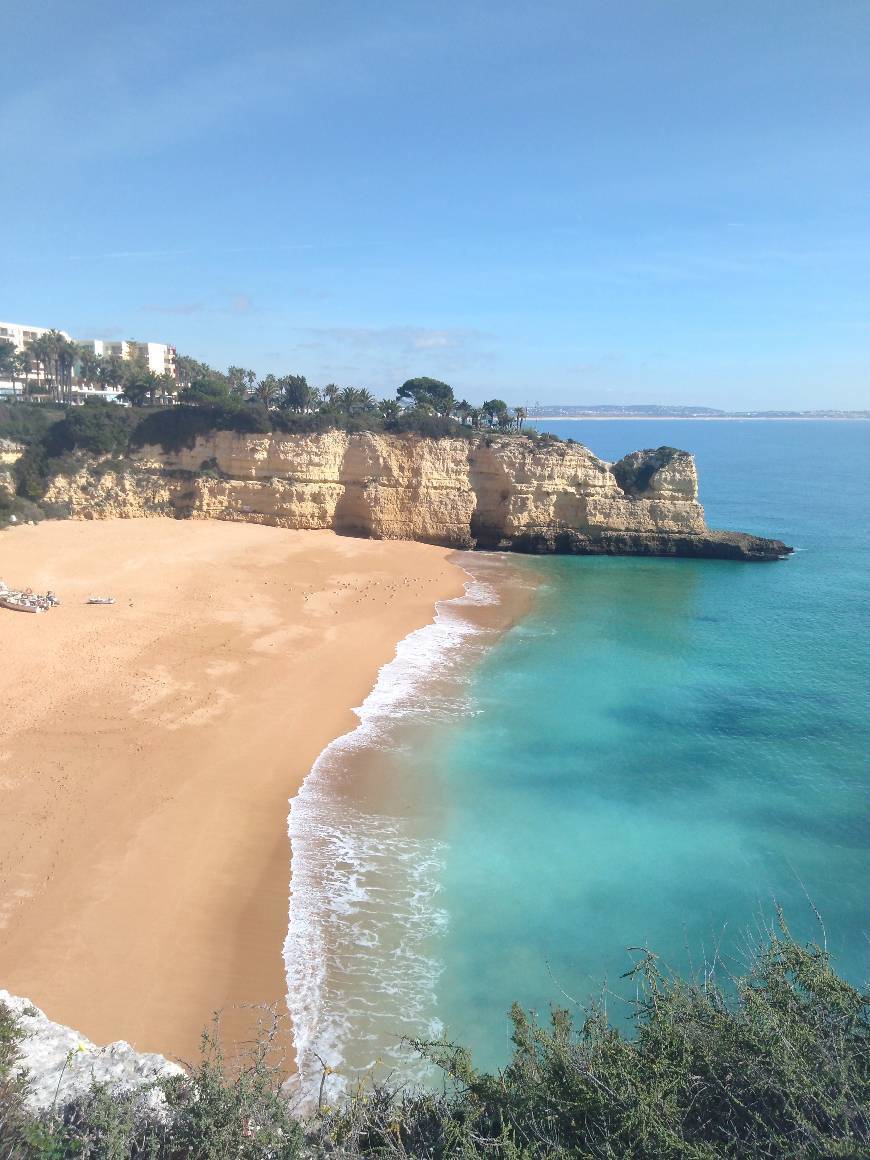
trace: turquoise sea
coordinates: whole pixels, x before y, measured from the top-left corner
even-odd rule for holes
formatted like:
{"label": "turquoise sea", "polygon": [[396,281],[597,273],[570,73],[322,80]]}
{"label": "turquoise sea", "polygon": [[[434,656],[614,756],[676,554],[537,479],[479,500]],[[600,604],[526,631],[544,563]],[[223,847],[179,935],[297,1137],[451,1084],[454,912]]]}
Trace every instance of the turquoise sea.
{"label": "turquoise sea", "polygon": [[[821,938],[814,906],[841,971],[858,983],[870,978],[870,709],[870,422],[594,421],[545,424],[610,460],[637,448],[670,444],[695,452],[709,525],[778,536],[799,549],[788,562],[765,564],[618,558],[511,559],[503,576],[470,561],[481,606],[505,583],[535,585],[530,613],[504,633],[475,620],[467,608],[443,608],[437,625],[405,643],[405,652],[361,711],[362,728],[327,753],[292,810],[295,893],[288,944],[289,1000],[305,1043],[350,1077],[376,1063],[410,1067],[398,1044],[401,1035],[446,1032],[489,1067],[505,1063],[509,1050],[507,1010],[515,999],[545,1015],[550,1004],[606,995],[611,1017],[625,1019],[633,984],[621,978],[645,945],[680,972],[718,960],[737,971],[779,901],[797,934]],[[315,980],[311,966],[315,949],[326,964]]]}

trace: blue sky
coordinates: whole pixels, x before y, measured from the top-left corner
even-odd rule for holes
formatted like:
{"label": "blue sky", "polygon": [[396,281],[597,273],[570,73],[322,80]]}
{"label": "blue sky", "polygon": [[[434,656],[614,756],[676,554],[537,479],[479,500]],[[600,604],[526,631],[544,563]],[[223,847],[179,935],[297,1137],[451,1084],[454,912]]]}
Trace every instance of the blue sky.
{"label": "blue sky", "polygon": [[0,318],[61,327],[78,337],[131,337],[168,342],[219,367],[233,363],[390,392],[411,374],[435,374],[474,401],[496,393],[512,402],[693,402],[724,406],[870,406],[870,4],[865,0],[441,0],[298,0],[120,5],[114,0],[30,0],[4,11],[0,280]]}

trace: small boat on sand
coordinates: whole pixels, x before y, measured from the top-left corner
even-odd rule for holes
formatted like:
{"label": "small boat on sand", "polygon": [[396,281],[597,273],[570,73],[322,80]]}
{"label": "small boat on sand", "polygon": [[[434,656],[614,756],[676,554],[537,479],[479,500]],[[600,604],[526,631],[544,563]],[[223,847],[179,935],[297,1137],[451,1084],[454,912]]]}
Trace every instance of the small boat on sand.
{"label": "small boat on sand", "polygon": [[60,601],[53,591],[49,591],[44,595],[34,593],[30,587],[22,590],[9,588],[4,582],[0,580],[0,607],[15,611],[31,613],[40,613],[60,605]]}
{"label": "small boat on sand", "polygon": [[36,614],[41,613],[48,607],[41,598],[19,592],[8,590],[0,594],[0,606],[10,610]]}
{"label": "small boat on sand", "polygon": [[90,605],[111,605],[115,604],[115,598],[111,596],[92,596],[87,599],[86,603]]}

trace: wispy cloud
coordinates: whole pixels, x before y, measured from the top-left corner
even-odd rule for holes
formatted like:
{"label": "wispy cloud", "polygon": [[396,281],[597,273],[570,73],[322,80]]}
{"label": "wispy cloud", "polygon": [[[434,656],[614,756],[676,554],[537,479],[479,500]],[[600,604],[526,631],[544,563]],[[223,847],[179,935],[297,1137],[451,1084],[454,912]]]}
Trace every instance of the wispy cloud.
{"label": "wispy cloud", "polygon": [[97,251],[80,254],[67,255],[66,260],[70,262],[117,261],[147,261],[169,259],[179,257],[207,257],[252,254],[271,254],[310,250],[317,248],[326,248],[345,243],[320,242],[316,244],[308,242],[300,243],[290,242],[286,243],[274,242],[267,245],[235,246],[211,246],[202,248],[122,250],[116,251]]}
{"label": "wispy cloud", "polygon": [[181,316],[190,316],[204,314],[219,314],[246,315],[255,311],[254,301],[247,293],[237,292],[227,296],[217,296],[210,301],[180,302],[153,302],[144,304],[141,308],[144,313]]}
{"label": "wispy cloud", "polygon": [[[341,90],[348,95],[371,84],[378,73],[372,62],[396,50],[396,45],[424,37],[423,31],[404,28],[396,33],[372,23],[365,33],[350,27],[346,34],[312,42],[299,37],[279,37],[267,48],[242,48],[219,57],[203,51],[199,56],[184,51],[184,38],[168,45],[161,26],[144,17],[135,35],[124,20],[89,38],[76,61],[77,74],[88,83],[70,85],[67,73],[32,74],[33,81],[9,90],[0,100],[5,145],[16,157],[31,156],[38,165],[50,157],[53,167],[60,160],[137,157],[168,150],[192,140],[200,140],[212,130],[242,125],[257,107],[290,118],[303,117],[310,103],[319,99],[325,85],[333,97]],[[135,51],[131,57],[130,37],[135,40]]]}
{"label": "wispy cloud", "polygon": [[199,314],[206,309],[202,302],[195,302],[193,303],[148,303],[143,305],[141,309],[147,313],[183,316]]}
{"label": "wispy cloud", "polygon": [[67,262],[81,262],[101,260],[114,261],[143,260],[150,260],[190,255],[193,251],[186,249],[154,249],[150,250],[139,250],[96,252],[67,255]]}
{"label": "wispy cloud", "polygon": [[381,327],[347,326],[296,327],[291,332],[298,339],[280,355],[282,362],[296,361],[316,380],[362,382],[374,389],[392,391],[401,382],[415,374],[431,374],[448,378],[455,383],[464,383],[482,367],[496,363],[496,336],[473,328],[393,325]]}
{"label": "wispy cloud", "polygon": [[479,348],[482,341],[494,337],[485,332],[470,328],[431,328],[408,325],[383,327],[345,327],[341,326],[296,328],[298,332],[306,335],[323,346],[334,345],[359,349],[381,349],[410,354],[419,351],[460,351],[470,353]]}

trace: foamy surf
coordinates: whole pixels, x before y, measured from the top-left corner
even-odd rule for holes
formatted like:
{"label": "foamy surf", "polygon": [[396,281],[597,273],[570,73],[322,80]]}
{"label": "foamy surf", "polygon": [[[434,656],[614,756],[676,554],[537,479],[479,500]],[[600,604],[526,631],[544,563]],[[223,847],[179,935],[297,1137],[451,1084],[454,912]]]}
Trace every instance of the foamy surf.
{"label": "foamy surf", "polygon": [[414,731],[435,719],[446,723],[471,711],[462,681],[495,636],[494,631],[473,622],[473,610],[499,603],[498,590],[480,576],[471,577],[462,597],[438,603],[434,621],[400,641],[393,659],[381,669],[374,688],[356,712],[359,726],[330,744],[319,757],[291,804],[288,828],[292,846],[289,928],[284,950],[295,1043],[299,1093],[303,1102],[312,1102],[322,1090],[325,1099],[371,1075],[398,1072],[410,1080],[424,1078],[425,1070],[404,1041],[436,1037],[442,1031],[437,1016],[437,987],[442,968],[438,948],[449,917],[438,901],[446,848],[432,825],[421,825],[420,811],[406,803],[425,791],[419,751],[414,747]]}

